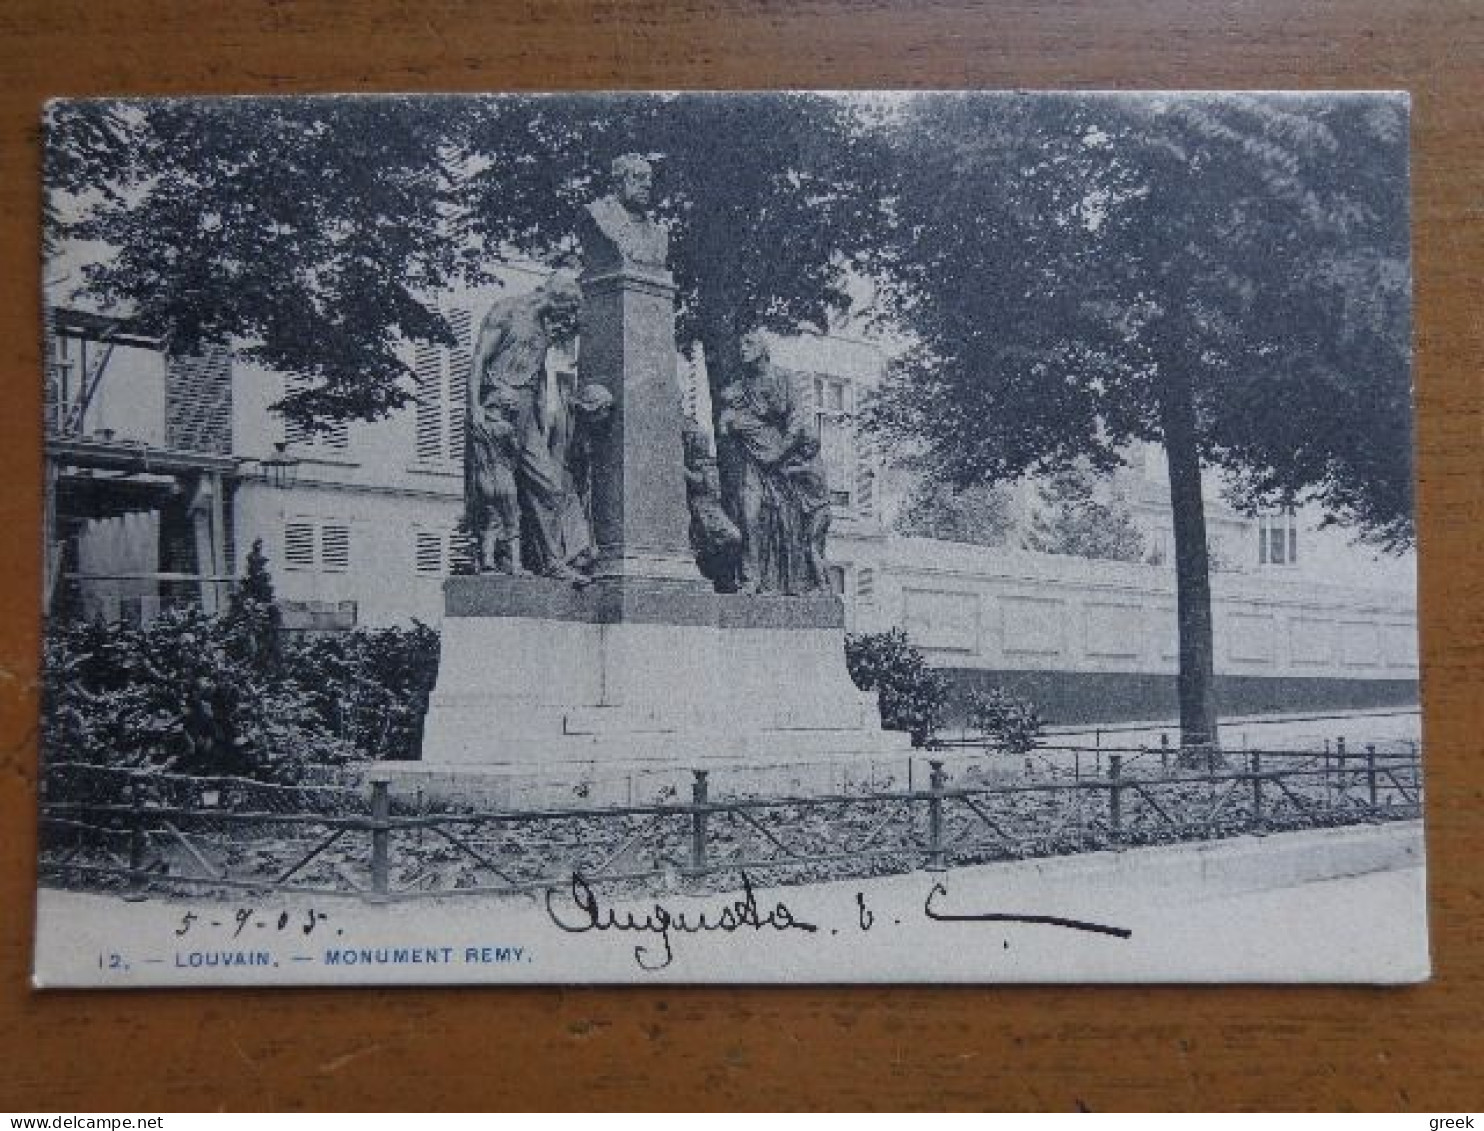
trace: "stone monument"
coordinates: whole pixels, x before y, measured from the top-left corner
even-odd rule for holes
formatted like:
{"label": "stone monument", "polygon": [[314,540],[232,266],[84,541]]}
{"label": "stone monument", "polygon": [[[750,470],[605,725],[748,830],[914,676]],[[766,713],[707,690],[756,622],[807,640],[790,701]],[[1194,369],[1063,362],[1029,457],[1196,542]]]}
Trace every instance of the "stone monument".
{"label": "stone monument", "polygon": [[[614,162],[615,192],[592,203],[582,241],[579,385],[607,391],[604,412],[585,449],[592,538],[590,575],[574,578],[565,564],[544,576],[498,571],[447,579],[440,668],[426,721],[421,772],[581,778],[638,769],[777,764],[876,756],[904,751],[907,737],[880,729],[876,698],[852,685],[843,658],[843,604],[822,588],[823,564],[801,549],[775,551],[799,556],[791,574],[809,581],[794,589],[752,583],[748,592],[721,592],[696,566],[676,363],[674,281],[667,268],[668,232],[648,214],[651,179],[649,163],[631,155]],[[761,487],[802,499],[823,488],[808,437],[789,436]],[[737,428],[761,433],[781,425],[750,393],[738,399],[739,410],[766,418],[734,420]],[[748,458],[765,462],[770,435],[754,435]],[[480,363],[500,371],[510,368],[497,352],[479,350]],[[529,340],[522,348],[520,371],[534,362]],[[808,505],[796,504],[787,514],[807,517]]]}

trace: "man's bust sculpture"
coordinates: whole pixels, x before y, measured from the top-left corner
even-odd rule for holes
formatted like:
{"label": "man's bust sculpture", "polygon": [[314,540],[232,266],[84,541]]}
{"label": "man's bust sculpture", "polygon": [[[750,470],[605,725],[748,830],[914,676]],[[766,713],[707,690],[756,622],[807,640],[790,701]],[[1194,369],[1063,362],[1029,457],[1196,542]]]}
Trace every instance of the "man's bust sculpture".
{"label": "man's bust sculpture", "polygon": [[583,237],[586,266],[588,273],[636,268],[658,271],[666,269],[669,241],[668,229],[648,216],[652,192],[653,174],[649,162],[635,153],[617,157],[612,164],[614,191],[589,205],[587,211],[591,223]]}

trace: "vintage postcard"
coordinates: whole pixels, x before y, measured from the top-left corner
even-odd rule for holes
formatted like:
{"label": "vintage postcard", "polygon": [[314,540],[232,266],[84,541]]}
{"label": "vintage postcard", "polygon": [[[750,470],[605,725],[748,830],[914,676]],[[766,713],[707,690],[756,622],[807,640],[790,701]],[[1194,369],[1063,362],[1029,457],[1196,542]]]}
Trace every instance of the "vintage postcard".
{"label": "vintage postcard", "polygon": [[1416,981],[1428,977],[1413,509],[1408,104],[1405,94],[816,93],[60,100],[45,115],[45,657],[35,984],[41,987],[520,982]]}

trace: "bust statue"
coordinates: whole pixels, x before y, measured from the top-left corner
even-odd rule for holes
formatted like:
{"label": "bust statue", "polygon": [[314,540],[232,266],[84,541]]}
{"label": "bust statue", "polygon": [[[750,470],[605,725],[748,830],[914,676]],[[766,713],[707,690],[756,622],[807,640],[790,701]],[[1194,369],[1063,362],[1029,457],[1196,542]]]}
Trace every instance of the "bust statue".
{"label": "bust statue", "polygon": [[665,270],[668,256],[669,236],[667,229],[648,215],[654,174],[648,161],[636,154],[624,154],[612,163],[614,191],[589,205],[586,210],[592,223],[584,234],[585,256],[589,272],[637,267],[652,270]]}

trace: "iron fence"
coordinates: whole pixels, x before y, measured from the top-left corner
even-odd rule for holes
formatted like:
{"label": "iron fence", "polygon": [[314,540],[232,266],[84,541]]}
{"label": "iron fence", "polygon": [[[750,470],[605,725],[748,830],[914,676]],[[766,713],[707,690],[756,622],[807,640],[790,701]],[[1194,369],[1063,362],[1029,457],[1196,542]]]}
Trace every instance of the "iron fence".
{"label": "iron fence", "polygon": [[384,775],[362,789],[265,783],[73,764],[52,765],[43,776],[41,873],[56,882],[125,892],[241,889],[355,896],[371,901],[535,891],[579,874],[588,882],[646,887],[717,884],[745,869],[757,883],[801,882],[1138,845],[1418,817],[1423,801],[1419,751],[1348,750],[1342,741],[1332,751],[1250,750],[1235,756],[1140,748],[1102,749],[1097,769],[1082,764],[1086,752],[1039,748],[1033,755],[1046,763],[1006,780],[987,762],[933,756],[914,786],[793,796],[713,796],[709,770],[692,771],[689,798],[622,805],[485,810],[397,795]]}

